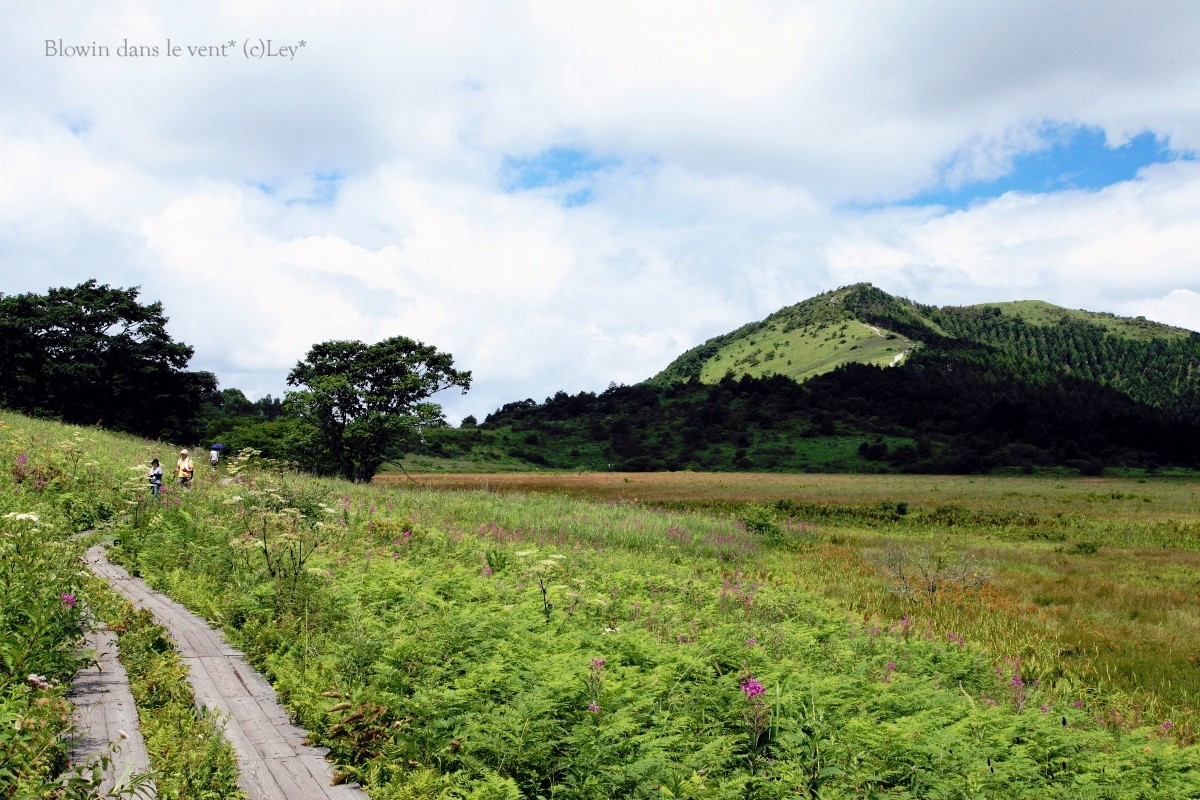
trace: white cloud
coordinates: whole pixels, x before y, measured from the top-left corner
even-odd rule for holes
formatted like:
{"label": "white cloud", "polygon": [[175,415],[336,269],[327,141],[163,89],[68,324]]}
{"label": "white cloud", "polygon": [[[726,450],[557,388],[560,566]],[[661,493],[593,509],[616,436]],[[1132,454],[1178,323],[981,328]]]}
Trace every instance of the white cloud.
{"label": "white cloud", "polygon": [[1074,308],[1115,311],[1124,298],[1200,286],[1194,247],[1200,232],[1200,162],[1177,162],[1146,169],[1140,179],[1116,184],[1099,191],[1072,191],[1049,194],[1009,194],[960,212],[942,213],[909,209],[879,211],[858,220],[848,232],[833,238],[824,256],[843,283],[863,274],[900,293],[924,285],[912,299],[941,303],[1037,298]]}
{"label": "white cloud", "polygon": [[[143,287],[143,298],[163,300],[175,336],[197,348],[193,364],[254,395],[282,392],[286,371],[318,340],[410,335],[450,351],[476,378],[470,396],[444,399],[453,413],[483,415],[505,401],[641,380],[691,345],[821,291],[863,279],[922,302],[951,303],[1038,297],[1058,304],[1150,316],[1197,328],[1200,166],[1183,161],[1145,169],[1138,180],[1091,192],[1004,196],[955,213],[913,208],[857,209],[852,204],[901,198],[938,184],[994,177],[1038,143],[1047,123],[1101,126],[1112,144],[1149,129],[1182,150],[1200,148],[1200,6],[1186,2],[1107,2],[1081,13],[1074,3],[822,2],[800,4],[688,2],[358,3],[348,7],[318,2],[195,5],[131,0],[120,4],[7,4],[0,55],[0,292],[39,290],[89,279]],[[566,144],[614,161],[569,189],[591,188],[590,204],[563,209],[560,188],[504,193],[503,161]],[[44,38],[70,43],[239,44],[228,59],[46,58]],[[240,42],[261,37],[304,46],[292,61],[246,61]]]}
{"label": "white cloud", "polygon": [[1131,299],[1122,304],[1121,311],[1123,315],[1140,316],[1196,331],[1200,331],[1200,292],[1189,289],[1174,289],[1163,296]]}

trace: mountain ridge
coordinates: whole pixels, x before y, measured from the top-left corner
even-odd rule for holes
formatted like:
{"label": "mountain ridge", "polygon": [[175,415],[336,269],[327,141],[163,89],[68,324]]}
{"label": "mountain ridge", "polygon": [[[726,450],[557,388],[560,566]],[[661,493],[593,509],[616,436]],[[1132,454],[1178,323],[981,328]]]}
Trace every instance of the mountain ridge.
{"label": "mountain ridge", "polygon": [[977,472],[1066,468],[1097,476],[1112,466],[1148,470],[1200,466],[1200,334],[1144,320],[1057,307],[1043,301],[937,307],[895,297],[869,284],[853,284],[804,300],[689,349],[653,377],[633,386],[612,386],[603,393],[556,394],[539,404],[531,399],[504,405],[473,430],[455,432],[431,444],[430,453],[450,457],[486,454],[520,464],[566,469]]}
{"label": "mountain ridge", "polygon": [[970,358],[1007,361],[1016,372],[1071,374],[1113,388],[1152,406],[1200,410],[1200,333],[1136,317],[1064,308],[1038,299],[959,306],[931,306],[891,295],[867,283],[857,283],[817,295],[690,348],[645,382],[658,387],[691,380],[712,384],[728,377],[780,375],[801,382],[850,364],[898,366],[923,347]]}

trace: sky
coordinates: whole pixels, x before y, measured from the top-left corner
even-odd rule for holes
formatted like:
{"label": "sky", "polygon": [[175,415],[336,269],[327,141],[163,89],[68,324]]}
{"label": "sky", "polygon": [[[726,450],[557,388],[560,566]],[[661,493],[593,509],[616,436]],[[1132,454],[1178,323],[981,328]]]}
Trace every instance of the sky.
{"label": "sky", "polygon": [[409,336],[453,354],[456,368],[473,372],[472,390],[438,395],[450,421],[485,416],[506,402],[641,382],[693,345],[822,292],[862,281],[923,304],[956,305],[1031,299],[1200,328],[1200,4],[1188,0],[1013,0],[966,3],[956,0],[408,2],[173,2],[0,2],[0,293],[40,292],[89,280],[140,289],[143,302],[162,301],[172,337],[195,348],[191,366],[254,398],[285,393],[287,372],[319,341]]}

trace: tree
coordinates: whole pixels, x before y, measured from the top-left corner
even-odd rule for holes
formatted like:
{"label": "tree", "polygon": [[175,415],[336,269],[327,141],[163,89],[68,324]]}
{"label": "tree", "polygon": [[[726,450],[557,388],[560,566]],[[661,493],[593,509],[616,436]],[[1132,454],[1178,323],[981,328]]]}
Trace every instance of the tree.
{"label": "tree", "polygon": [[399,335],[370,346],[358,341],[331,341],[315,345],[287,376],[287,384],[303,388],[287,393],[284,406],[316,427],[336,466],[336,473],[349,480],[368,482],[389,455],[413,447],[425,427],[445,425],[440,406],[426,400],[435,393],[457,385],[465,393],[470,387],[471,373],[454,370],[452,357],[420,342]]}
{"label": "tree", "polygon": [[190,441],[196,434],[195,417],[201,398],[216,390],[216,378],[209,372],[186,372],[193,348],[173,341],[167,333],[161,303],[139,304],[137,288],[115,288],[90,280],[75,287],[50,289],[47,294],[0,295],[0,404],[23,413],[55,417],[77,424],[95,424],[143,435]]}

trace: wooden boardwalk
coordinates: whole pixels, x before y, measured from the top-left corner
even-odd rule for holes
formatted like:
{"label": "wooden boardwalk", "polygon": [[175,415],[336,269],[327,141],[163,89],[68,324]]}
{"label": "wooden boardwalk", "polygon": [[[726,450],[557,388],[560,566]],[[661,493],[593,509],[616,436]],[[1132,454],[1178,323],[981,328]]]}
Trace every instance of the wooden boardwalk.
{"label": "wooden boardwalk", "polygon": [[153,590],[118,566],[108,562],[101,547],[95,545],[84,558],[89,568],[137,607],[150,610],[169,633],[186,665],[198,708],[217,711],[224,723],[224,732],[237,754],[240,775],[239,786],[251,800],[367,800],[367,795],[355,786],[332,786],[333,772],[321,749],[303,744],[306,732],[291,721],[268,682],[246,663],[240,652],[229,646],[220,632],[176,602]]}
{"label": "wooden boardwalk", "polygon": [[[124,667],[118,659],[115,633],[105,628],[86,633],[86,647],[96,653],[94,663],[77,675],[68,696],[75,707],[73,715],[74,731],[70,753],[71,764],[81,765],[98,756],[109,755],[110,763],[101,785],[101,794],[106,793],[124,778],[149,771],[150,766],[145,744],[141,735],[135,706]],[[152,786],[146,786],[140,796],[147,796],[147,790],[153,791]],[[117,747],[110,753],[110,743],[116,743]]]}

